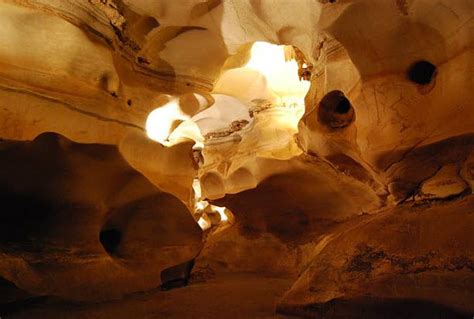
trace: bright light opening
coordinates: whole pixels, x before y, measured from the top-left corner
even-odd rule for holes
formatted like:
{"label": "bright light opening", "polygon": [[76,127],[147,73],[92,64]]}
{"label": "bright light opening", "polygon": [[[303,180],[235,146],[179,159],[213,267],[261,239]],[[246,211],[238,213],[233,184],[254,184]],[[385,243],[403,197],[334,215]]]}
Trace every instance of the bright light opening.
{"label": "bright light opening", "polygon": [[[253,124],[255,119],[254,115],[268,108],[279,107],[276,111],[284,113],[271,118],[272,124],[279,128],[297,131],[297,124],[304,111],[304,99],[310,87],[311,67],[305,60],[301,52],[291,46],[278,45],[262,42],[255,42],[251,49],[251,58],[245,66],[225,71],[217,82],[212,95],[214,102],[211,106],[207,105],[209,100],[198,94],[193,94],[195,99],[183,99],[179,97],[169,97],[167,103],[152,111],[149,115],[146,122],[146,130],[149,137],[165,146],[171,146],[185,139],[195,140],[194,150],[202,150],[209,139],[226,137],[240,131],[249,124]],[[232,213],[226,208],[213,205],[202,199],[199,180],[195,179],[193,186],[195,195],[193,215],[196,221],[203,230],[214,229],[224,229],[223,225],[231,225],[234,221]],[[204,110],[194,115],[184,111],[191,109],[196,100],[199,104],[199,109]],[[261,120],[268,117],[263,115]]]}
{"label": "bright light opening", "polygon": [[[216,230],[224,226],[232,224],[232,213],[227,208],[209,204],[209,203],[201,198],[201,189],[200,184],[198,179],[194,179],[193,186],[195,196],[194,201],[194,215],[198,216],[197,221],[202,230],[206,230],[214,227]],[[216,218],[218,214],[220,218]]]}
{"label": "bright light opening", "polygon": [[226,214],[226,208],[224,207],[214,206],[214,208],[219,214],[221,218],[222,223],[223,222],[228,221],[228,218]]}
{"label": "bright light opening", "polygon": [[[146,129],[149,137],[165,146],[170,146],[179,142],[184,138],[191,139],[196,142],[196,147],[202,149],[206,134],[218,131],[225,131],[232,127],[232,122],[244,120],[249,123],[248,115],[243,115],[242,110],[249,114],[249,109],[255,101],[263,101],[275,106],[292,107],[297,114],[296,123],[304,111],[304,98],[310,87],[310,82],[300,79],[308,79],[308,64],[302,57],[301,52],[290,46],[272,44],[264,42],[255,42],[251,49],[251,58],[245,66],[225,71],[217,82],[213,94],[215,102],[211,107],[192,117],[184,112],[186,105],[180,105],[180,99],[176,97],[170,99],[168,103],[156,109],[150,113],[146,122]],[[205,105],[207,99],[197,94],[193,94],[201,105]],[[232,133],[232,129],[228,130]]]}
{"label": "bright light opening", "polygon": [[193,140],[196,142],[196,148],[203,147],[203,138],[199,128],[195,122],[191,120],[192,110],[197,107],[202,110],[208,106],[208,100],[203,96],[199,94],[188,94],[178,97],[168,97],[168,102],[152,111],[148,116],[146,123],[146,129],[148,137],[166,146],[170,146],[178,143],[184,139]]}
{"label": "bright light opening", "polygon": [[205,214],[202,218],[201,216],[200,219],[199,218],[198,223],[201,229],[204,231],[210,228],[211,228],[212,225],[210,221]]}
{"label": "bright light opening", "polygon": [[152,139],[159,142],[164,145],[168,144],[169,141],[168,138],[173,129],[173,125],[177,125],[178,121],[180,122],[185,120],[190,117],[188,117],[182,112],[180,108],[177,100],[173,99],[164,105],[152,111],[149,115],[146,122],[146,128],[148,136]]}
{"label": "bright light opening", "polygon": [[[292,47],[281,45],[276,45],[264,42],[255,42],[251,50],[251,58],[245,67],[258,71],[263,74],[266,79],[268,87],[277,97],[276,104],[289,105],[296,103],[304,106],[304,98],[309,89],[310,85],[310,81],[300,81],[299,72],[300,67],[295,59],[295,54]],[[306,63],[302,65],[305,67]]]}

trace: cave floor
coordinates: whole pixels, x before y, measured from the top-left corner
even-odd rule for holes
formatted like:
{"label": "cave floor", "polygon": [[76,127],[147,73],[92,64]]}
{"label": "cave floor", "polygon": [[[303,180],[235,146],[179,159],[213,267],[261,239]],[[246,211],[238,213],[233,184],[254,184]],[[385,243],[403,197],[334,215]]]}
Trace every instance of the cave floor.
{"label": "cave floor", "polygon": [[132,294],[120,300],[98,303],[71,303],[45,298],[30,304],[26,303],[1,318],[24,318],[33,319],[46,318],[50,319],[103,318],[125,319],[132,318],[217,318],[290,318],[285,316],[275,314],[275,306],[276,302],[290,286],[295,279],[279,278],[247,273],[219,273],[213,279],[209,279],[203,282],[195,282],[186,287],[163,291],[156,289],[152,291]]}

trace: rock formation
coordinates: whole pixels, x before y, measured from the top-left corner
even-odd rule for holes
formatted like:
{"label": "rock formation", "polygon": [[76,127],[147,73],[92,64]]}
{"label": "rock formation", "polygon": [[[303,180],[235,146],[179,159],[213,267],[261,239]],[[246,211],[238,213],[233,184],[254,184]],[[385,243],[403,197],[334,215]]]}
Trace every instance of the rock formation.
{"label": "rock formation", "polygon": [[[79,310],[68,315],[115,316],[109,300],[121,300],[124,318],[136,318],[131,312],[141,292],[162,317],[191,317],[195,312],[206,318],[293,316],[325,318],[422,318],[471,317],[474,313],[474,201],[472,193],[474,182],[474,1],[465,0],[0,0],[0,199],[0,314],[21,318],[60,317],[71,302]],[[249,291],[236,289],[234,303],[221,302],[227,315],[213,311],[208,299],[200,311],[169,306],[187,302],[185,296],[172,292],[177,286],[193,295],[199,289],[209,296],[233,286],[235,278],[280,290],[272,297],[256,289],[254,299],[272,311],[264,315],[254,309],[233,312]],[[44,310],[25,311],[32,299]]]}
{"label": "rock formation", "polygon": [[87,144],[75,143],[55,133],[43,133],[30,142],[1,142],[0,160],[3,169],[0,175],[3,202],[1,240],[2,254],[0,270],[2,277],[15,284],[18,288],[37,295],[51,295],[81,300],[98,300],[120,297],[129,292],[154,288],[161,284],[160,275],[162,270],[193,259],[202,247],[201,232],[185,205],[175,197],[157,189],[142,175],[130,167],[113,145]]}

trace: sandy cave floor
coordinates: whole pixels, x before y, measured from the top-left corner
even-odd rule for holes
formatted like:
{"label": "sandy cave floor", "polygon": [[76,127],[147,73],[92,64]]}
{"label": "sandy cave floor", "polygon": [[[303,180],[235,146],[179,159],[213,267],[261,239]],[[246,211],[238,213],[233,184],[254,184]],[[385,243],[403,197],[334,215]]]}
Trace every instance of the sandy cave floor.
{"label": "sandy cave floor", "polygon": [[127,319],[132,318],[207,318],[261,318],[290,318],[285,316],[275,314],[275,306],[276,302],[290,286],[293,280],[284,278],[266,277],[258,274],[236,273],[220,273],[214,278],[206,281],[193,283],[186,287],[165,291],[157,289],[151,291],[132,294],[121,300],[99,303],[69,303],[50,298],[42,298],[28,302],[14,305],[4,309],[1,318],[16,319],[24,318],[33,319],[46,318],[50,319],[101,318]]}

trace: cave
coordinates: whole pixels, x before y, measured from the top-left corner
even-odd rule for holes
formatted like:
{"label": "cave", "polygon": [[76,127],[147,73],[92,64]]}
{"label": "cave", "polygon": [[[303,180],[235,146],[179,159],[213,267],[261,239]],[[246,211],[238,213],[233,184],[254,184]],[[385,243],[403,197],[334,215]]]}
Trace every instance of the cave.
{"label": "cave", "polygon": [[335,318],[471,318],[474,314],[474,39],[474,3],[465,0],[63,0],[0,1],[0,319],[159,318],[232,318]]}

